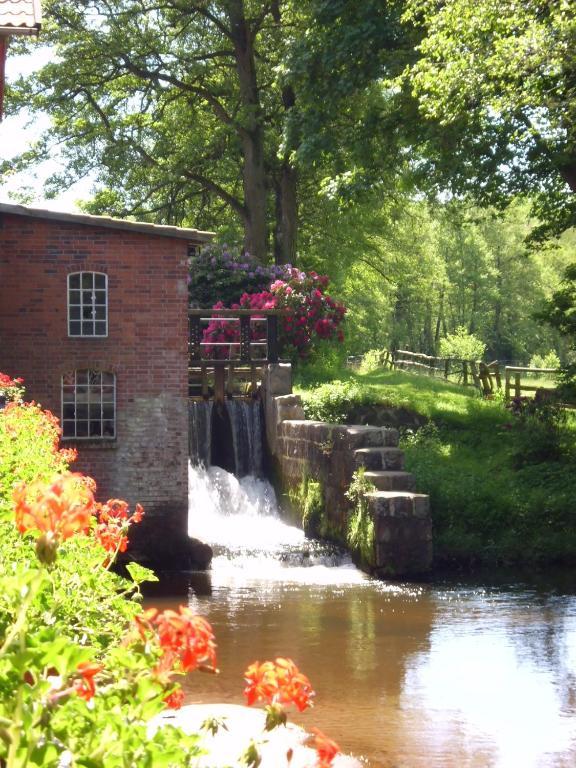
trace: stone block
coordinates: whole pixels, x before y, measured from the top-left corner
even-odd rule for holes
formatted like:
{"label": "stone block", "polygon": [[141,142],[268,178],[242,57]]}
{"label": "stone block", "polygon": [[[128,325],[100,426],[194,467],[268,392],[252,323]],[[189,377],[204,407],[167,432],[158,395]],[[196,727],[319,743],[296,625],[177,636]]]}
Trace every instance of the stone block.
{"label": "stone block", "polygon": [[385,470],[396,471],[402,471],[404,468],[404,455],[402,449],[384,447],[386,448],[360,448],[355,450],[354,455],[356,468],[364,467],[368,470],[375,471]]}
{"label": "stone block", "polygon": [[288,395],[292,393],[292,368],[290,363],[275,363],[267,366],[264,381],[264,387],[267,397],[274,397],[280,395]]}

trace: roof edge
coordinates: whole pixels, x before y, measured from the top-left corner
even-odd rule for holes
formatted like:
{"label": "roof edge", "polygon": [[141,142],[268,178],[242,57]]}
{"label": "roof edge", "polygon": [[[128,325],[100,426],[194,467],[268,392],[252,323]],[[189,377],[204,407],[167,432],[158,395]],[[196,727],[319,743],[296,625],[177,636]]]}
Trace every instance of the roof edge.
{"label": "roof edge", "polygon": [[133,231],[159,236],[176,238],[196,241],[202,243],[211,241],[215,234],[214,232],[164,225],[155,224],[147,222],[132,221],[103,216],[60,212],[20,205],[0,203],[0,213],[72,223],[104,228]]}

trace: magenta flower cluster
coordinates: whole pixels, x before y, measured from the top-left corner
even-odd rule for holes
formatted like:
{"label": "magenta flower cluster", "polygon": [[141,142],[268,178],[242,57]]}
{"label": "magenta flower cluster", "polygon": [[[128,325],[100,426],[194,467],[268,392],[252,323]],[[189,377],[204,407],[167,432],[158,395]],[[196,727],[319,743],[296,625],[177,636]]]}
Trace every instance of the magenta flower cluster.
{"label": "magenta flower cluster", "polygon": [[[300,357],[305,357],[316,339],[344,341],[341,325],[346,312],[344,305],[335,301],[326,291],[330,279],[326,276],[321,276],[314,272],[306,273],[287,265],[284,269],[283,279],[277,278],[270,286],[269,290],[243,294],[239,302],[231,305],[232,309],[247,308],[255,310],[262,309],[278,309],[282,311],[280,325],[280,342],[284,349],[292,346]],[[237,320],[213,319],[205,330],[203,341],[215,343],[205,348],[208,356],[220,359],[239,356],[239,325]],[[265,338],[265,321],[257,322],[258,316],[254,314],[251,326],[251,341],[262,342]],[[223,302],[218,302],[213,309],[224,309]]]}

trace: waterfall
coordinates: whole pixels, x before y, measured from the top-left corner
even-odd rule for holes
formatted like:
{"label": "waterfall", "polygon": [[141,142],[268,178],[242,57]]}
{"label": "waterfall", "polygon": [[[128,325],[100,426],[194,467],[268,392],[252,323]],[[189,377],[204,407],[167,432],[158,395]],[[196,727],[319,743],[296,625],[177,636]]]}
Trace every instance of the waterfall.
{"label": "waterfall", "polygon": [[193,465],[200,464],[210,467],[211,461],[212,431],[212,419],[213,401],[189,401],[189,457]]}
{"label": "waterfall", "polygon": [[263,473],[263,423],[260,401],[231,399],[224,404],[214,405],[213,401],[189,401],[189,456],[192,464],[208,467],[215,464],[231,471],[238,477],[250,475],[261,477]]}
{"label": "waterfall", "polygon": [[332,543],[309,540],[301,529],[285,523],[281,518],[274,490],[268,481],[249,475],[239,478],[217,466],[207,467],[189,464],[189,535],[211,545],[214,551],[212,566],[213,581],[216,574],[232,574],[234,579],[256,577],[297,579],[299,574],[306,574],[303,579],[325,581],[344,578],[355,582],[365,580],[365,575],[355,569],[349,556]]}
{"label": "waterfall", "polygon": [[248,401],[237,399],[231,399],[226,402],[226,407],[231,424],[235,463],[235,473],[239,478],[248,475],[262,476],[262,429],[261,406],[259,401]]}

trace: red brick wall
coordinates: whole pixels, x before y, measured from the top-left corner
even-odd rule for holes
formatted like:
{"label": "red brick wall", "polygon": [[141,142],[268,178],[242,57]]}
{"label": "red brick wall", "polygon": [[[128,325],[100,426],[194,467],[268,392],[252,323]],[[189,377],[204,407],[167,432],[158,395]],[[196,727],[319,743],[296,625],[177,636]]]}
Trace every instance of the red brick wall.
{"label": "red brick wall", "polygon": [[[186,530],[187,488],[187,241],[175,238],[4,214],[0,225],[0,371],[24,378],[28,397],[61,416],[60,375],[81,368],[112,371],[117,377],[116,441],[110,444],[77,442],[79,457],[75,468],[93,476],[99,485],[99,498],[119,497],[144,504],[149,517],[162,517],[162,524]],[[105,272],[108,276],[108,338],[69,338],[67,334],[67,273],[83,270]]]}

